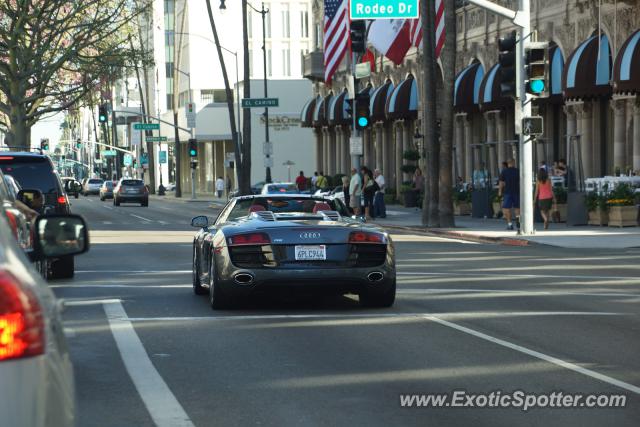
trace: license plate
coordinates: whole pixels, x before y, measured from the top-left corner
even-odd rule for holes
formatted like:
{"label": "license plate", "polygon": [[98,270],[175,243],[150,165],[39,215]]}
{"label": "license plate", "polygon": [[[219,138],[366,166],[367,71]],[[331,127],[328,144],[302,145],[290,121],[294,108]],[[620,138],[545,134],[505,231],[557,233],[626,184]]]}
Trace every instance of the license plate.
{"label": "license plate", "polygon": [[135,189],[126,189],[126,191],[124,192],[129,193],[136,193],[139,191]]}
{"label": "license plate", "polygon": [[326,245],[305,245],[303,246],[295,246],[295,259],[300,261],[321,260],[326,260]]}

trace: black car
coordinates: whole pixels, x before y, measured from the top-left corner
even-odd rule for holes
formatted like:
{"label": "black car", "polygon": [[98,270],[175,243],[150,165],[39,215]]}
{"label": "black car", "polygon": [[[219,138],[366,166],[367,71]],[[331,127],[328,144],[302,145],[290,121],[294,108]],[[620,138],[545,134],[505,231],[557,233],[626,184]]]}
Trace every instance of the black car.
{"label": "black car", "polygon": [[[60,179],[54,168],[52,161],[48,156],[36,153],[22,152],[0,152],[0,168],[4,174],[11,175],[24,190],[39,190],[43,196],[43,205],[36,209],[42,214],[70,214],[69,202]],[[73,254],[56,258],[47,259],[43,268],[45,277],[51,279],[58,279],[74,277],[74,259]]]}
{"label": "black car", "polygon": [[144,207],[148,206],[148,200],[149,192],[147,187],[142,180],[138,179],[122,178],[117,184],[113,191],[113,202],[114,206],[118,206],[122,203],[139,203]]}

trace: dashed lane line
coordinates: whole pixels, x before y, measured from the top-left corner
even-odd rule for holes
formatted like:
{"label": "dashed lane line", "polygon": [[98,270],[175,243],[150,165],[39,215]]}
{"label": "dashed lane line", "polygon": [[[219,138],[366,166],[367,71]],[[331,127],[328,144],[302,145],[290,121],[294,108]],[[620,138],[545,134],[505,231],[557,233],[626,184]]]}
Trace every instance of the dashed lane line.
{"label": "dashed lane line", "polygon": [[131,216],[148,222],[152,222],[152,220],[144,217],[133,214],[128,214]]}

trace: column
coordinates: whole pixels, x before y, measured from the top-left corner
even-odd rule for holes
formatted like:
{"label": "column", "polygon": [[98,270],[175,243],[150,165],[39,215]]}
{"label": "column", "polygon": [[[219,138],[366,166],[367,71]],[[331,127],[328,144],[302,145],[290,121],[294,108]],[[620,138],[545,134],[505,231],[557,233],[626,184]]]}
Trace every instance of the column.
{"label": "column", "polygon": [[580,138],[580,144],[581,164],[584,175],[579,178],[582,179],[592,177],[593,154],[592,133],[592,107],[590,101],[584,102],[575,105],[578,122]]}
{"label": "column", "polygon": [[456,169],[455,173],[458,175],[455,178],[454,182],[458,182],[457,181],[458,176],[463,177],[465,168],[464,167],[464,127],[463,122],[465,117],[461,115],[456,115],[454,123],[455,141],[455,145],[456,149],[455,154]]}
{"label": "column", "polygon": [[624,174],[627,164],[625,157],[625,121],[626,115],[625,100],[612,99],[610,105],[614,112],[613,153],[613,170],[619,169]]}
{"label": "column", "polygon": [[498,112],[493,111],[491,112],[485,113],[485,115],[487,126],[487,140],[488,144],[487,149],[488,163],[487,161],[486,167],[492,177],[496,176],[497,172],[496,159],[496,122],[498,119]]}
{"label": "column", "polygon": [[506,115],[502,112],[498,112],[495,117],[496,121],[497,135],[497,139],[498,143],[496,147],[497,151],[498,170],[502,170],[502,163],[508,159],[507,151],[507,147],[504,142],[506,138]]}
{"label": "column", "polygon": [[[566,116],[566,134],[571,138],[577,134],[577,117],[574,105],[566,105],[564,108]],[[560,153],[560,158],[564,158],[568,160],[570,157],[573,158],[575,151],[573,148],[575,143],[572,141],[565,151]],[[570,154],[567,153],[568,150],[572,150]]]}
{"label": "column", "polygon": [[394,176],[392,172],[392,167],[391,156],[389,155],[391,143],[388,130],[384,123],[378,123],[378,129],[382,139],[382,173],[384,176],[387,183],[387,188],[393,188],[393,182]]}
{"label": "column", "polygon": [[318,128],[314,128],[313,132],[316,140],[315,151],[316,158],[315,161],[315,167],[317,172],[321,171],[323,167],[322,159],[323,161],[323,137],[322,130]]}
{"label": "column", "polygon": [[335,149],[336,155],[336,165],[337,173],[344,174],[343,162],[342,155],[343,133],[342,125],[335,128],[336,136],[336,145]]}
{"label": "column", "polygon": [[381,170],[384,176],[383,163],[383,134],[384,130],[381,124],[377,124],[375,127],[375,142],[376,140],[375,147],[375,169]]}
{"label": "column", "polygon": [[388,184],[389,188],[394,188],[396,180],[396,173],[395,164],[396,152],[394,132],[394,123],[387,123],[385,126],[385,132],[387,140],[386,149],[387,147],[386,156],[388,157],[389,161],[388,173],[389,177]]}
{"label": "column", "polygon": [[323,131],[323,167],[322,171],[326,176],[329,165],[329,147],[330,143],[329,138],[329,133],[328,128],[324,127],[322,131]]}
{"label": "column", "polygon": [[337,172],[337,156],[336,137],[335,128],[329,128],[328,133],[329,131],[329,143],[328,152],[329,150],[328,156],[329,154],[328,172],[329,176],[334,176]]}
{"label": "column", "polygon": [[463,178],[465,182],[471,182],[472,176],[472,170],[473,166],[472,162],[473,156],[473,150],[471,146],[472,142],[472,124],[471,115],[464,116],[464,170],[465,174],[464,174]]}
{"label": "column", "polygon": [[403,146],[403,142],[402,122],[396,122],[394,126],[395,126],[395,164],[394,171],[396,179],[395,182],[396,192],[396,196],[398,200],[402,196],[400,195],[401,187],[403,179],[403,175],[401,170],[403,158],[402,154]]}
{"label": "column", "polygon": [[350,148],[350,142],[349,140],[351,132],[351,129],[347,127],[343,127],[343,138],[342,153],[344,173],[348,176],[350,176],[351,165]]}
{"label": "column", "polygon": [[633,169],[636,173],[640,173],[640,103],[640,99],[636,95],[636,101],[634,105],[633,116]]}
{"label": "column", "polygon": [[362,166],[365,166],[370,167],[371,161],[371,155],[369,141],[370,138],[368,133],[367,130],[365,130],[361,132],[362,137],[363,151]]}
{"label": "column", "polygon": [[[409,150],[414,150],[413,137],[413,121],[405,121],[403,127],[403,153]],[[413,177],[407,174],[403,174],[403,180],[411,180]],[[403,159],[403,164],[408,162]]]}

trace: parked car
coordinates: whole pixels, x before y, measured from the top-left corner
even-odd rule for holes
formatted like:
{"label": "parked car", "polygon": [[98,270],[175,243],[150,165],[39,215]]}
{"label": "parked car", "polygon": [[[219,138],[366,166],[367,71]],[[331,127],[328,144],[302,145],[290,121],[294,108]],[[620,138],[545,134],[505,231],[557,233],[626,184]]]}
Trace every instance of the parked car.
{"label": "parked car", "polygon": [[[55,171],[51,159],[46,155],[24,152],[0,152],[0,168],[4,174],[11,175],[22,188],[15,198],[41,214],[70,214],[69,202],[59,177]],[[59,257],[48,257],[44,260],[42,269],[45,277],[49,279],[58,279],[74,277],[74,259],[72,254]]]}
{"label": "parked car", "polygon": [[[255,195],[256,195],[260,194],[265,184],[264,180],[256,183],[251,186],[251,193]],[[229,192],[228,197],[229,200],[234,197],[236,197],[240,194],[239,189],[236,189]]]}
{"label": "parked car", "polygon": [[77,199],[81,190],[82,186],[75,178],[71,177],[62,177],[61,179],[63,183],[65,192],[69,196],[73,196]]}
{"label": "parked car", "polygon": [[114,206],[118,206],[122,203],[140,203],[140,205],[144,207],[148,206],[148,200],[149,192],[147,187],[141,179],[130,179],[124,178],[117,182],[117,185],[113,191],[113,202]]}
{"label": "parked car", "polygon": [[85,181],[82,190],[82,195],[87,196],[93,194],[98,195],[101,187],[104,182],[103,179],[96,178],[92,178]]}
{"label": "parked car", "polygon": [[113,199],[113,190],[117,182],[106,180],[100,188],[99,195],[100,200],[103,201],[107,199]]}
{"label": "parked car", "polygon": [[[11,176],[5,175],[0,170],[0,202],[1,206],[0,209],[6,218],[10,228],[19,245],[26,250],[31,247],[29,220],[18,205],[16,197],[17,195],[13,186],[17,185]],[[6,185],[10,183],[13,185]]]}
{"label": "parked car", "polygon": [[7,189],[13,198],[13,199],[17,199],[17,195],[21,188],[20,184],[10,175],[5,174],[4,177],[4,181],[7,187]]}
{"label": "parked car", "polygon": [[344,192],[342,184],[340,185],[331,190],[318,190],[313,194],[316,196],[326,196],[324,197],[332,196],[336,198],[341,200],[344,204],[345,202]]}
{"label": "parked car", "polygon": [[299,194],[300,192],[297,187],[296,183],[269,183],[264,185],[260,194],[264,195],[271,194]]}

